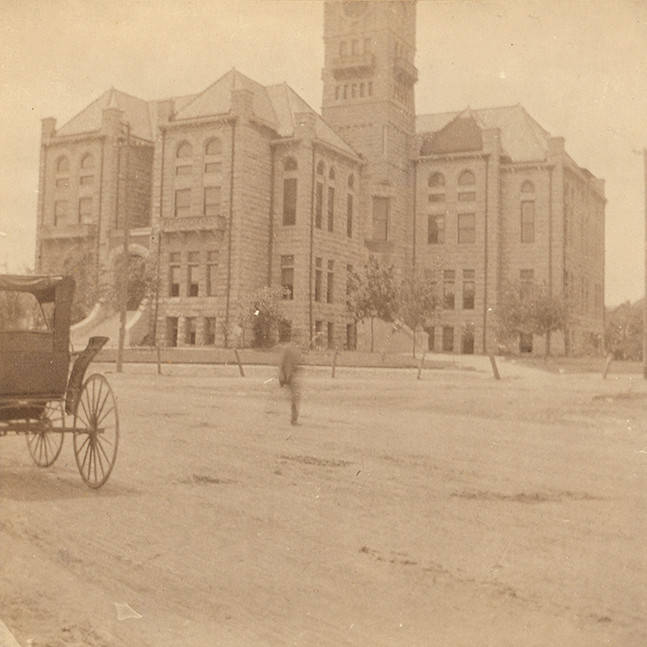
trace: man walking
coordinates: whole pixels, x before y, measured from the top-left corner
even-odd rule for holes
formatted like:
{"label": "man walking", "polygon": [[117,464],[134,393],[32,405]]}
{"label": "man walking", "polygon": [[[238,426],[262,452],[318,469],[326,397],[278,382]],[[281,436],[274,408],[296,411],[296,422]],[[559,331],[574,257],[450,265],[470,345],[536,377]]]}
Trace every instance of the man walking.
{"label": "man walking", "polygon": [[299,413],[299,408],[301,391],[300,386],[301,357],[299,349],[295,343],[290,342],[283,348],[280,359],[279,366],[279,383],[280,387],[287,386],[290,391],[291,405],[291,424],[296,426]]}

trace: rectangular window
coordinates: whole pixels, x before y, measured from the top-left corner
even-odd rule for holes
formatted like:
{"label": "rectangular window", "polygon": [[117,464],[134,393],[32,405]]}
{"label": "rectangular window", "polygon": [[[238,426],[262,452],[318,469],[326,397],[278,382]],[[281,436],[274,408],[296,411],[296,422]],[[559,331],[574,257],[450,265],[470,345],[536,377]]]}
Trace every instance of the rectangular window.
{"label": "rectangular window", "polygon": [[218,259],[218,250],[210,250],[207,252],[206,283],[206,290],[207,296],[215,296],[216,294],[217,279]]}
{"label": "rectangular window", "polygon": [[474,192],[459,192],[458,195],[458,200],[461,201],[475,201],[476,199],[476,193]]}
{"label": "rectangular window", "polygon": [[365,38],[364,41],[364,53],[370,53],[371,49],[371,39],[369,38]]}
{"label": "rectangular window", "polygon": [[333,303],[334,287],[334,261],[329,260],[327,266],[328,271],[327,276],[327,286],[326,303]]}
{"label": "rectangular window", "polygon": [[281,285],[285,290],[283,298],[291,300],[294,298],[294,255],[281,255]]}
{"label": "rectangular window", "polygon": [[388,241],[389,210],[389,198],[379,197],[373,197],[373,240],[378,241]]}
{"label": "rectangular window", "polygon": [[353,230],[353,195],[348,193],[347,198],[347,237],[352,238]]}
{"label": "rectangular window", "polygon": [[191,189],[180,189],[175,191],[175,217],[186,217],[191,215]]}
{"label": "rectangular window", "polygon": [[347,323],[346,326],[346,350],[356,350],[357,342],[357,329],[355,323]]}
{"label": "rectangular window", "polygon": [[525,201],[521,203],[521,243],[533,243],[535,238],[535,206],[533,201]]}
{"label": "rectangular window", "polygon": [[290,341],[292,334],[292,321],[285,319],[281,319],[278,324],[279,342],[286,342]]}
{"label": "rectangular window", "polygon": [[428,244],[441,244],[445,242],[445,216],[443,215],[430,214],[428,217]]}
{"label": "rectangular window", "polygon": [[335,348],[334,347],[334,325],[332,322],[328,322],[327,325],[327,345],[329,349]]}
{"label": "rectangular window", "polygon": [[445,352],[453,352],[454,348],[454,331],[453,327],[449,326],[443,326],[442,333],[442,350]]}
{"label": "rectangular window", "polygon": [[83,186],[88,186],[93,184],[94,180],[94,176],[92,175],[85,175],[80,177],[80,185]]}
{"label": "rectangular window", "polygon": [[316,185],[315,202],[315,226],[320,229],[322,228],[322,222],[323,200],[323,183],[317,181]]}
{"label": "rectangular window", "polygon": [[346,41],[341,41],[339,44],[339,56],[343,58],[343,57],[347,56],[347,45]]}
{"label": "rectangular window", "polygon": [[216,329],[216,317],[204,317],[204,345],[215,345]]}
{"label": "rectangular window", "polygon": [[475,306],[475,270],[463,270],[463,287],[462,291],[463,305],[463,309],[468,310],[473,310]]}
{"label": "rectangular window", "polygon": [[196,317],[185,317],[185,343],[189,345],[196,345],[196,332],[197,330]]}
{"label": "rectangular window", "polygon": [[334,187],[328,187],[327,204],[327,223],[328,231],[331,232],[334,230],[334,209],[335,191]]}
{"label": "rectangular window", "polygon": [[220,173],[222,169],[222,162],[209,162],[204,164],[204,174],[211,174]]}
{"label": "rectangular window", "polygon": [[207,217],[215,217],[220,215],[221,203],[221,187],[218,186],[204,187],[204,196],[203,215]]}
{"label": "rectangular window", "polygon": [[195,297],[199,296],[199,252],[195,251],[188,253],[187,282],[187,296],[191,297]]}
{"label": "rectangular window", "polygon": [[191,164],[187,165],[180,165],[176,166],[176,176],[184,176],[191,175],[192,173],[192,168],[193,168]]}
{"label": "rectangular window", "polygon": [[322,291],[322,258],[316,258],[315,281],[315,289],[314,300],[317,302],[321,301]]}
{"label": "rectangular window", "polygon": [[458,243],[475,243],[475,214],[458,214]]}
{"label": "rectangular window", "polygon": [[166,317],[166,345],[170,347],[176,347],[178,340],[178,317]]}
{"label": "rectangular window", "polygon": [[444,202],[445,200],[445,194],[443,193],[430,193],[428,197],[428,201],[433,203],[438,202]]}
{"label": "rectangular window", "polygon": [[435,326],[431,326],[424,329],[427,333],[428,337],[428,350],[430,351],[434,351],[435,345]]}
{"label": "rectangular window", "polygon": [[58,178],[55,183],[56,189],[65,189],[69,188],[69,178]]}
{"label": "rectangular window", "polygon": [[92,197],[84,197],[79,199],[78,210],[78,219],[79,223],[84,224],[88,224],[92,223],[93,219],[92,214]]}
{"label": "rectangular window", "polygon": [[449,310],[455,309],[455,270],[445,270],[443,273],[443,308]]}
{"label": "rectangular window", "polygon": [[284,178],[283,193],[283,225],[295,225],[296,221],[297,195],[297,178]]}
{"label": "rectangular window", "polygon": [[520,272],[520,294],[521,298],[530,298],[532,293],[533,286],[534,280],[534,270],[530,269],[521,269]]}
{"label": "rectangular window", "polygon": [[359,41],[353,38],[351,46],[352,55],[355,56],[359,54]]}
{"label": "rectangular window", "polygon": [[67,224],[67,220],[69,204],[67,200],[59,200],[54,202],[54,226],[58,226]]}

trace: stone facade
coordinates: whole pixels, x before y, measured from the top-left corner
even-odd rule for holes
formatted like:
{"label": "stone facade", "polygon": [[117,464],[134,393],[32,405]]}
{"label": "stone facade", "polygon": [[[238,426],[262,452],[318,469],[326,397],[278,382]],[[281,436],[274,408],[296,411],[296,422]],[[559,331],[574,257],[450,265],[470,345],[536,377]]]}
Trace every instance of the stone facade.
{"label": "stone facade", "polygon": [[[123,247],[123,222],[128,217],[131,254],[153,255],[157,269],[157,297],[150,305],[151,337],[160,345],[220,345],[249,342],[250,329],[240,318],[252,295],[265,285],[285,286],[283,337],[298,334],[301,342],[316,339],[331,347],[354,347],[357,339],[345,306],[347,273],[373,255],[394,265],[398,278],[411,266],[425,267],[447,305],[429,322],[430,348],[452,352],[490,352],[497,349],[496,307],[505,284],[523,277],[546,283],[554,294],[568,294],[577,306],[568,335],[553,340],[556,351],[576,353],[595,348],[604,327],[604,183],[576,164],[565,151],[563,138],[549,136],[520,106],[433,115],[415,115],[416,1],[400,2],[324,2],[323,116],[318,115],[288,85],[262,86],[233,69],[199,94],[147,102],[111,89],[58,131],[54,119],[43,120],[39,189],[36,268],[41,271],[61,271],[72,252],[86,254],[97,281],[115,282],[112,268]],[[532,340],[533,352],[542,352],[542,340]]]}

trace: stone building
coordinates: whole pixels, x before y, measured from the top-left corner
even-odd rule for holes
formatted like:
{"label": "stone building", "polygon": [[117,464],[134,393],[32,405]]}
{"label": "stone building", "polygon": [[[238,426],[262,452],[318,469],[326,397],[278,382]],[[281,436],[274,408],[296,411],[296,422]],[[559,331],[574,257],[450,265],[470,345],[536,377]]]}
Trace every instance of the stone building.
{"label": "stone building", "polygon": [[[155,258],[158,294],[140,307],[149,337],[164,345],[221,345],[234,343],[241,309],[255,291],[267,285],[285,285],[283,338],[298,330],[308,339],[320,336],[330,347],[355,347],[357,331],[345,309],[347,270],[360,267],[370,254],[394,266],[399,277],[411,266],[431,269],[445,307],[427,328],[430,348],[450,352],[483,352],[496,349],[496,305],[506,281],[541,281],[555,294],[569,293],[577,307],[567,338],[555,340],[560,351],[579,352],[599,342],[604,317],[604,184],[566,154],[563,137],[552,137],[520,106],[427,115],[415,115],[416,1],[374,2],[324,2],[323,102],[321,116],[287,85],[264,86],[233,69],[198,94],[147,102],[111,89],[59,129],[52,118],[43,120],[39,191],[36,264],[38,271],[60,271],[79,255],[96,283],[115,283],[115,262],[123,250],[124,220],[128,221],[130,254]],[[541,352],[541,340],[519,339],[519,350]],[[95,308],[84,330],[109,318],[109,312]]]}

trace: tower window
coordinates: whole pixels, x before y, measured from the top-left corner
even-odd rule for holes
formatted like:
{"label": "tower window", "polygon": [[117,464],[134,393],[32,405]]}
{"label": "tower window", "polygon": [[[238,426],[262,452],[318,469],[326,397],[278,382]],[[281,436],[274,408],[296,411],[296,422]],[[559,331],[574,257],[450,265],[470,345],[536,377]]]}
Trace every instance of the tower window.
{"label": "tower window", "polygon": [[475,243],[475,214],[471,213],[466,214],[458,214],[458,243]]}
{"label": "tower window", "polygon": [[388,234],[389,214],[390,202],[389,198],[379,197],[373,197],[373,240],[378,241],[388,241]]}
{"label": "tower window", "polygon": [[298,170],[296,159],[289,157],[284,160],[283,200],[283,214],[282,225],[294,225],[296,222],[297,198],[297,179],[296,175]]}
{"label": "tower window", "polygon": [[521,243],[533,243],[535,239],[535,203],[532,201],[523,201],[521,204]]}

